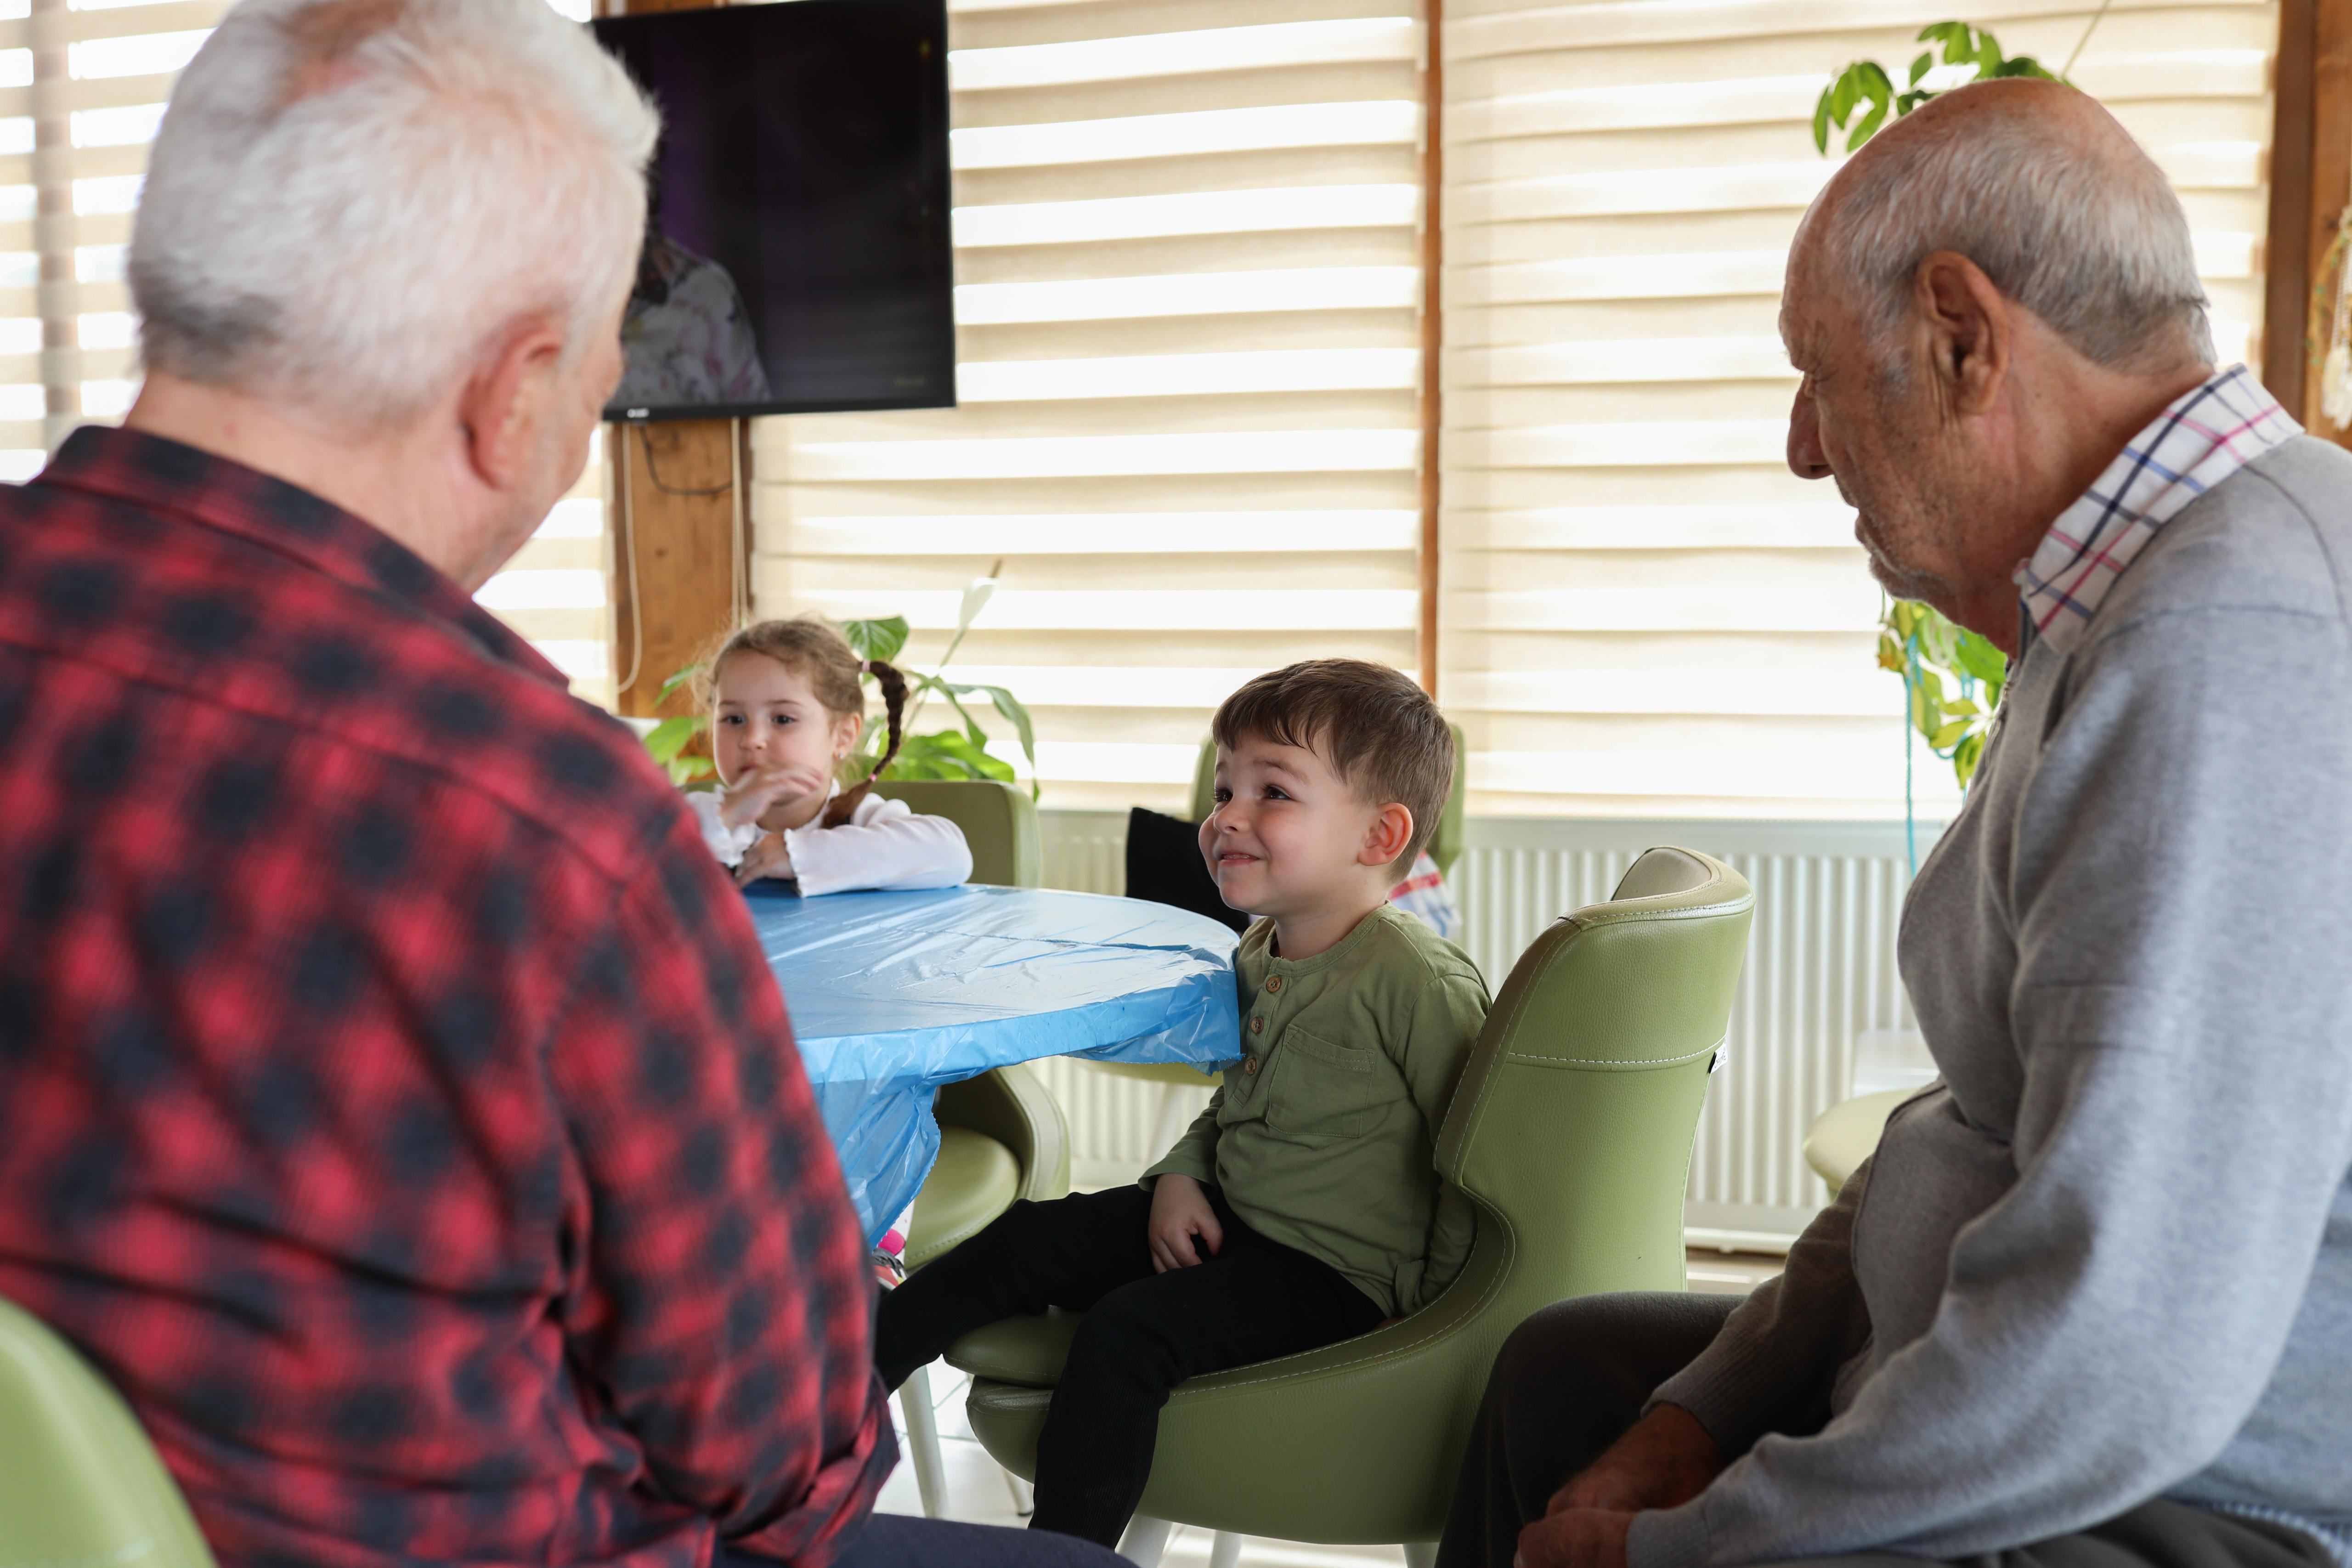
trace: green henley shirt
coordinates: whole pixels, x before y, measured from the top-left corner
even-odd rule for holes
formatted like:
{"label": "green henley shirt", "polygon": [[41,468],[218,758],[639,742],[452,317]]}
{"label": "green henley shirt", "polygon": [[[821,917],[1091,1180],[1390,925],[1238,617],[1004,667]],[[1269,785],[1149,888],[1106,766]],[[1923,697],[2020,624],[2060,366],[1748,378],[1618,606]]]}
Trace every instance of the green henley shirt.
{"label": "green henley shirt", "polygon": [[1208,1107],[1167,1155],[1142,1176],[1148,1187],[1162,1173],[1181,1173],[1220,1189],[1235,1213],[1263,1235],[1328,1262],[1394,1317],[1432,1300],[1456,1275],[1469,1254],[1475,1224],[1468,1198],[1436,1175],[1433,1146],[1449,1103],[1490,1005],[1486,987],[1469,957],[1415,917],[1383,904],[1328,951],[1297,962],[1274,955],[1273,921],[1261,919],[1244,935],[1234,960],[1245,1058],[1227,1069]]}

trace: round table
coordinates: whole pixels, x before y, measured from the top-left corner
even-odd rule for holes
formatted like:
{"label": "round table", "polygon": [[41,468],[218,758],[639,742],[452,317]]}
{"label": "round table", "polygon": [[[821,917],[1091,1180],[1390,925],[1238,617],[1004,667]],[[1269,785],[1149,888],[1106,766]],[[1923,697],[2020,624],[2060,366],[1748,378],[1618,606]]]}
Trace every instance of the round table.
{"label": "round table", "polygon": [[782,987],[803,1060],[868,1237],[876,1237],[912,1199],[938,1154],[940,1133],[929,1106],[937,1087],[1008,1064],[1067,1054],[1099,1060],[1210,1066],[1241,1057],[1232,931],[1217,921],[1158,903],[1052,889],[970,886],[912,892],[835,894],[803,900],[773,883],[752,883],[747,900],[765,955]]}

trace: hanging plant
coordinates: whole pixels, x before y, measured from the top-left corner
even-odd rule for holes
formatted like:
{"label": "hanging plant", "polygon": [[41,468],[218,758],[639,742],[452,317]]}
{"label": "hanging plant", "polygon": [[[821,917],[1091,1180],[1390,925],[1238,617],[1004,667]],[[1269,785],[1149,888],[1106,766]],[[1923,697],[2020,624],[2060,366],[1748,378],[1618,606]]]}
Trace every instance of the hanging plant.
{"label": "hanging plant", "polygon": [[1961,789],[1966,790],[1979,762],[2008,674],[2007,657],[1982,636],[1959,626],[1923,603],[1891,600],[1882,617],[1877,659],[1881,667],[1904,677],[1911,724],[1938,757],[1949,761]]}

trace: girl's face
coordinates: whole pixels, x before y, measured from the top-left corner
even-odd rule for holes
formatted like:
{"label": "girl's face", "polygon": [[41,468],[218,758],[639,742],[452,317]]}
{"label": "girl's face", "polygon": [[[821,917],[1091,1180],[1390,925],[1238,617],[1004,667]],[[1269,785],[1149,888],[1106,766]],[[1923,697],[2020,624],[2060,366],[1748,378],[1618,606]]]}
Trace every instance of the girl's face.
{"label": "girl's face", "polygon": [[740,650],[724,659],[716,675],[717,706],[713,722],[713,752],[722,783],[731,785],[746,773],[763,769],[798,768],[809,773],[808,788],[788,803],[798,807],[813,797],[820,805],[830,788],[835,764],[855,748],[863,727],[862,714],[834,715],[818,700],[807,678],[771,656]]}

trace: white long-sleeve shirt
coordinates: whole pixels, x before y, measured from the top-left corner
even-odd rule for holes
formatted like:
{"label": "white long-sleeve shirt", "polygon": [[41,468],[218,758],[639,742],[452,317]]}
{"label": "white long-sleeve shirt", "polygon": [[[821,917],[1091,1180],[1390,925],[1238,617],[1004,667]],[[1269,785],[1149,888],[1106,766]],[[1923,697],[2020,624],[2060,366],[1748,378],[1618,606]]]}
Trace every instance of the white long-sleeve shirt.
{"label": "white long-sleeve shirt", "polygon": [[[905,803],[869,793],[859,801],[847,822],[831,828],[812,824],[782,833],[801,894],[810,896],[849,890],[907,890],[951,886],[968,879],[973,863],[961,830],[947,818],[916,814]],[[690,792],[684,797],[698,819],[705,843],[722,864],[734,868],[766,831],[755,824],[732,828],[721,819],[719,792]]]}

